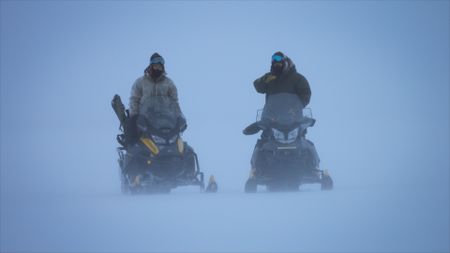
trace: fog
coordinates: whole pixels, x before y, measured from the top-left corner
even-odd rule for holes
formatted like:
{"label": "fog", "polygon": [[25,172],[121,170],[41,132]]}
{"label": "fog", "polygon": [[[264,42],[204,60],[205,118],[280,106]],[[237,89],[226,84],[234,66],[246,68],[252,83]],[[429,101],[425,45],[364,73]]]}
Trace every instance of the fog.
{"label": "fog", "polygon": [[[449,190],[450,3],[446,1],[287,1],[283,2],[267,1],[167,1],[0,1],[0,26],[0,252],[11,252],[320,252],[448,252],[450,248]],[[167,74],[177,85],[180,105],[189,125],[183,137],[198,153],[201,169],[207,176],[214,175],[220,185],[218,194],[201,194],[196,187],[176,188],[171,194],[130,196],[121,194],[116,149],[119,123],[110,105],[113,94],[119,94],[127,105],[132,83],[143,74],[152,52],[158,52],[165,58]],[[308,79],[312,92],[310,107],[317,121],[306,137],[314,142],[321,159],[321,168],[328,169],[335,182],[333,191],[321,191],[318,185],[302,185],[299,192],[269,193],[261,186],[257,194],[245,194],[243,190],[250,168],[250,158],[258,135],[244,136],[241,130],[255,120],[257,109],[263,108],[265,96],[254,91],[253,81],[269,70],[271,54],[281,50],[295,62],[298,71]]]}

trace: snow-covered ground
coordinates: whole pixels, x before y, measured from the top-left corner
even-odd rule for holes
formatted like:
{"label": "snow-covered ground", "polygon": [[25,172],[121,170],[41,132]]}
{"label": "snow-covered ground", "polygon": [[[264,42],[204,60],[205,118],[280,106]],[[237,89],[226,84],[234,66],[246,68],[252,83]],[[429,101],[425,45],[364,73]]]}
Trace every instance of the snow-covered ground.
{"label": "snow-covered ground", "polygon": [[[0,30],[0,252],[318,252],[450,252],[449,156],[450,150],[449,123],[449,6],[449,1],[367,1],[205,2],[1,1]],[[198,152],[201,168],[207,176],[214,174],[219,184],[219,193],[213,194],[199,193],[196,187],[179,188],[169,194],[128,196],[120,194],[115,136],[118,132],[118,122],[110,106],[113,94],[119,94],[126,104],[133,81],[142,74],[151,54],[157,50],[166,59],[166,70],[178,87],[180,104],[189,124],[183,137]],[[242,129],[254,121],[257,109],[263,106],[264,96],[255,92],[251,82],[269,69],[271,54],[279,50],[285,52],[309,81],[312,91],[311,107],[317,122],[307,135],[315,144],[321,159],[321,167],[329,170],[336,184],[333,191],[322,192],[317,185],[302,186],[299,192],[267,193],[263,187],[257,194],[244,194],[243,187],[249,171],[249,161],[257,136],[242,136]]]}
{"label": "snow-covered ground", "polygon": [[201,252],[385,252],[448,252],[448,199],[436,199],[434,190],[419,187],[401,191],[376,187],[338,187],[332,192],[322,192],[315,187],[310,187],[294,193],[269,193],[245,194],[241,191],[231,191],[214,194],[198,194],[195,189],[180,190],[167,195],[125,196],[115,192],[106,192],[78,195],[29,196],[8,201],[2,208],[2,245],[3,252],[106,252]]}

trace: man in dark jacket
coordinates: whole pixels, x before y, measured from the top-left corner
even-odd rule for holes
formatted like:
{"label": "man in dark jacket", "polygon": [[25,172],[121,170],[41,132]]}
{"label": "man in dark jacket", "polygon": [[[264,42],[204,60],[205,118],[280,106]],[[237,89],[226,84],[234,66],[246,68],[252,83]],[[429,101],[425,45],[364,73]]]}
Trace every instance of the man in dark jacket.
{"label": "man in dark jacket", "polygon": [[[292,60],[286,56],[281,52],[277,52],[272,55],[271,67],[270,71],[254,81],[254,87],[258,93],[266,94],[266,103],[268,97],[274,94],[283,93],[292,93],[298,95],[304,107],[305,107],[309,104],[311,96],[311,92],[309,84],[305,77],[298,73]],[[258,140],[253,153],[251,162],[252,166],[250,173],[250,178],[254,177],[257,168],[255,167],[258,156],[259,150],[269,137],[270,133],[266,130],[262,133],[260,141]],[[243,133],[246,134],[252,134],[259,131],[256,122],[246,128]],[[306,133],[306,130],[302,133],[303,137]]]}
{"label": "man in dark jacket", "polygon": [[[280,93],[290,93],[298,96],[304,107],[308,105],[311,98],[311,90],[305,77],[297,72],[295,65],[288,57],[281,52],[277,52],[272,55],[272,63],[270,69],[270,71],[254,81],[254,85],[257,92],[266,94],[266,102],[267,104],[268,97]],[[261,135],[261,138],[257,141],[251,160],[250,179],[254,178],[257,173],[258,163],[264,162],[264,159],[258,159],[262,147],[269,139],[272,133],[270,129],[264,129]],[[311,160],[318,164],[319,162],[319,157],[312,142],[306,140],[304,143],[312,156]],[[243,132],[245,134],[255,134],[261,130],[257,123],[257,121],[246,128]],[[299,135],[305,136],[307,130],[305,130]]]}
{"label": "man in dark jacket", "polygon": [[257,92],[266,94],[266,101],[268,96],[279,93],[293,93],[298,95],[304,106],[308,106],[311,95],[311,91],[308,82],[305,77],[297,72],[294,63],[286,56],[281,52],[276,52],[272,57],[271,68],[270,72],[266,73],[261,77],[254,81],[254,86]]}
{"label": "man in dark jacket", "polygon": [[[286,56],[281,52],[277,52],[272,55],[271,67],[270,71],[254,81],[254,86],[257,92],[266,94],[266,103],[268,96],[279,93],[292,93],[298,95],[304,107],[305,107],[309,104],[311,96],[311,92],[309,84],[305,77],[297,72],[294,64],[291,59]],[[259,131],[256,122],[246,128],[243,133],[248,135],[253,134]],[[262,136],[263,140],[267,134],[263,132]],[[306,135],[306,130],[301,134]]]}

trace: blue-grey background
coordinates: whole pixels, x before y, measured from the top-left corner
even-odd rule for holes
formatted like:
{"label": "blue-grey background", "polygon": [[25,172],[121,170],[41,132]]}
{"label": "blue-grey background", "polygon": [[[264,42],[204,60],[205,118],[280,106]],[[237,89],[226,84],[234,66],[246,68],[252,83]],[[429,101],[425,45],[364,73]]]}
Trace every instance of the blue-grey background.
{"label": "blue-grey background", "polygon": [[[450,3],[446,1],[242,1],[169,1],[1,1],[0,24],[1,146],[0,169],[0,252],[128,252],[149,251],[330,252],[449,252],[449,244],[449,56]],[[141,75],[155,50],[164,56],[168,74],[178,86],[180,105],[189,122],[184,137],[198,153],[202,170],[208,175],[215,174],[221,191],[216,195],[199,194],[197,188],[180,188],[168,195],[144,196],[125,196],[120,194],[115,136],[118,132],[118,122],[109,103],[116,92],[127,104],[132,83]],[[296,63],[297,70],[309,80],[312,91],[311,107],[318,124],[308,132],[308,138],[314,142],[321,158],[321,167],[329,170],[335,181],[335,190],[323,193],[317,186],[302,186],[300,192],[269,194],[261,187],[261,193],[250,195],[243,193],[243,185],[248,175],[250,158],[257,136],[243,136],[240,131],[255,119],[257,109],[263,106],[264,96],[254,91],[252,81],[269,70],[271,53],[281,50]]]}

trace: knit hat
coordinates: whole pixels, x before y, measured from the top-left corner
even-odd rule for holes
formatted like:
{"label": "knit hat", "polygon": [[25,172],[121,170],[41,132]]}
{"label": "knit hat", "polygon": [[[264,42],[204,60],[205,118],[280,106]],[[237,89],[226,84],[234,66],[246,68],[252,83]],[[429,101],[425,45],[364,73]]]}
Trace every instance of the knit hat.
{"label": "knit hat", "polygon": [[164,63],[164,58],[162,56],[155,52],[151,57],[150,60],[150,64],[160,64],[164,65],[165,61]]}

